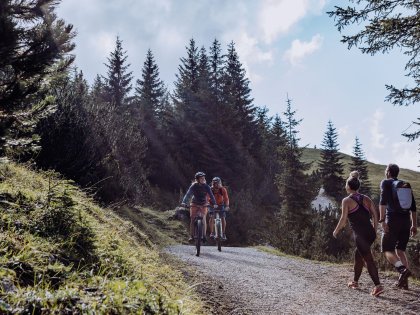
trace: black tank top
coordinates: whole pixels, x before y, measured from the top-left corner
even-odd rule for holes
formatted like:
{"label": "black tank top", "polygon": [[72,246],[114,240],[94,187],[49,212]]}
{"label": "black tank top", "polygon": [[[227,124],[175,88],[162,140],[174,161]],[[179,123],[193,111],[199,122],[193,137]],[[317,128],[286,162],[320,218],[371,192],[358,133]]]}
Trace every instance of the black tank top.
{"label": "black tank top", "polygon": [[356,234],[361,234],[370,233],[374,230],[370,220],[370,213],[368,209],[363,205],[363,194],[354,194],[349,196],[353,200],[357,203],[357,206],[348,212],[348,217],[351,227]]}

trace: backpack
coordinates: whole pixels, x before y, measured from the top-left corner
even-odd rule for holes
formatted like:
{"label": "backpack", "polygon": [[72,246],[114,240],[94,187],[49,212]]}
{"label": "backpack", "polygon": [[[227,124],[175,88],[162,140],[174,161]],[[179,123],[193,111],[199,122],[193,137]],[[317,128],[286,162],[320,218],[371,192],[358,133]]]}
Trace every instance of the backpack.
{"label": "backpack", "polygon": [[400,180],[395,180],[392,184],[392,193],[395,206],[397,211],[404,212],[406,212],[410,210],[412,205],[412,192],[411,185],[407,182]]}

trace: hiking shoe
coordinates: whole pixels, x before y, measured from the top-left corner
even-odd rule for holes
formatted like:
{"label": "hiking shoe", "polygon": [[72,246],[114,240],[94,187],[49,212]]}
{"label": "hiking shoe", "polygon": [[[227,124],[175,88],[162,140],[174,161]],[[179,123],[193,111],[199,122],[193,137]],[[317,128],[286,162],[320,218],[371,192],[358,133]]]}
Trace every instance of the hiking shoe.
{"label": "hiking shoe", "polygon": [[398,288],[406,290],[410,289],[408,287],[408,279],[406,279],[400,283],[398,280],[395,284],[395,286]]}
{"label": "hiking shoe", "polygon": [[407,283],[407,288],[408,286],[408,281],[407,281],[409,276],[411,275],[411,271],[408,269],[406,268],[400,272],[400,275],[398,279],[397,286],[397,287],[402,288],[403,288],[404,284]]}
{"label": "hiking shoe", "polygon": [[378,285],[374,287],[371,292],[371,295],[376,297],[380,295],[380,294],[384,292],[384,289],[382,285]]}
{"label": "hiking shoe", "polygon": [[215,234],[213,233],[211,233],[210,236],[211,239],[215,239]]}
{"label": "hiking shoe", "polygon": [[352,289],[358,289],[359,287],[359,286],[357,281],[352,281],[348,283],[348,287]]}

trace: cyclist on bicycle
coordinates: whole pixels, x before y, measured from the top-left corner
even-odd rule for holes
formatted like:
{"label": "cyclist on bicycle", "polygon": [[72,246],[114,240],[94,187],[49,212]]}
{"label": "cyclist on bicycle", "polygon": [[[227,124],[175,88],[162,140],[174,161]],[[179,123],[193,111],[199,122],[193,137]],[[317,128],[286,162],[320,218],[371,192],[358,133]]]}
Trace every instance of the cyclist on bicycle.
{"label": "cyclist on bicycle", "polygon": [[205,173],[201,172],[197,172],[195,175],[195,182],[192,183],[182,201],[181,206],[185,207],[192,197],[190,208],[190,234],[191,236],[189,240],[191,242],[194,238],[194,220],[199,212],[202,214],[203,218],[204,235],[203,240],[205,243],[206,239],[205,237],[206,233],[206,218],[208,207],[207,196],[209,196],[211,201],[216,205],[216,201],[210,186],[206,182],[205,177]]}
{"label": "cyclist on bicycle", "polygon": [[[218,177],[213,177],[211,189],[215,197],[217,207],[220,211],[220,215],[222,222],[222,239],[226,241],[226,236],[225,232],[226,228],[226,213],[229,209],[229,199],[228,194],[226,188],[222,186],[222,180]],[[210,218],[210,238],[215,238],[214,229],[214,203],[210,201],[210,212],[209,210]]]}

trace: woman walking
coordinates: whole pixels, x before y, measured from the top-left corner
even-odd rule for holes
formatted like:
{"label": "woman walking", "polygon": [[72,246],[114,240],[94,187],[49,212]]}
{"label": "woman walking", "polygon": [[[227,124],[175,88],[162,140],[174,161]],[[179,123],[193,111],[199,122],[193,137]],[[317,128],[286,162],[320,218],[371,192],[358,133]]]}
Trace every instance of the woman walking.
{"label": "woman walking", "polygon": [[350,288],[357,289],[359,285],[358,282],[365,262],[369,273],[369,274],[375,286],[371,291],[371,295],[376,296],[380,295],[384,290],[380,282],[376,265],[371,252],[371,247],[376,237],[376,231],[378,223],[377,215],[374,204],[370,198],[358,192],[360,187],[359,174],[357,171],[352,171],[346,182],[346,190],[349,195],[342,200],[342,212],[341,217],[333,233],[333,237],[337,237],[339,231],[345,227],[348,218],[353,231],[356,245],[354,256],[354,279],[348,285]]}

